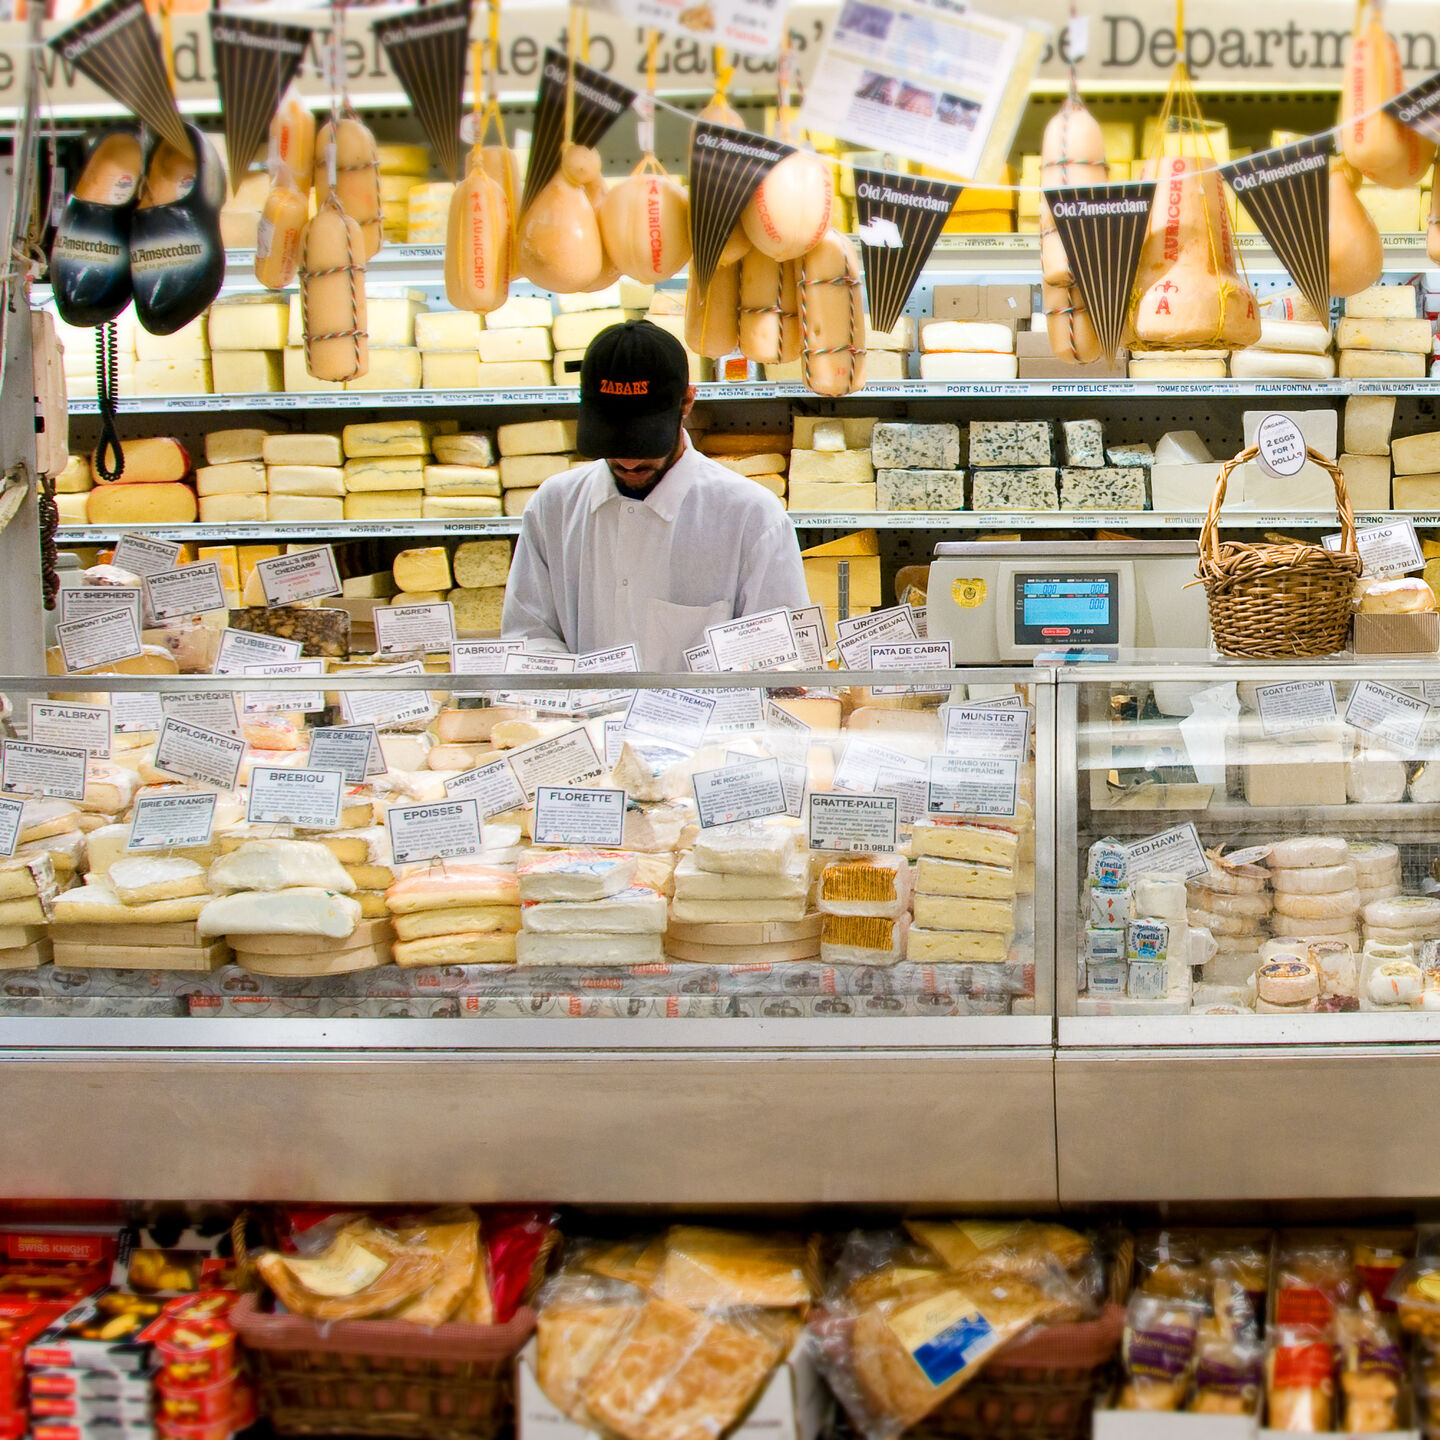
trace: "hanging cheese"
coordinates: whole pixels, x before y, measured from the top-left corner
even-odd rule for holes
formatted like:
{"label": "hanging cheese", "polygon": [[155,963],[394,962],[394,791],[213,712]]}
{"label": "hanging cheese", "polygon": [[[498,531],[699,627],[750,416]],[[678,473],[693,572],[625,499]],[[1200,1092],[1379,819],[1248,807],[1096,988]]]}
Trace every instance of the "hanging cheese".
{"label": "hanging cheese", "polygon": [[259,221],[254,266],[256,278],[268,289],[281,290],[293,283],[297,270],[301,238],[308,218],[309,209],[307,197],[298,189],[288,169],[282,165],[278,168]]}
{"label": "hanging cheese", "polygon": [[337,381],[355,379],[368,373],[368,335],[364,278],[365,244],[360,225],[340,208],[337,196],[322,206],[306,228],[301,243],[300,290],[307,373],[318,379]]}
{"label": "hanging cheese", "polygon": [[[1103,133],[1098,122],[1076,96],[1070,96],[1046,126],[1041,147],[1041,185],[1046,188],[1104,184],[1108,178]],[[1047,285],[1058,288],[1074,285],[1074,274],[1051,215],[1048,203],[1042,196],[1039,208],[1042,278]]]}
{"label": "hanging cheese", "polygon": [[741,352],[752,362],[767,364],[789,363],[800,359],[802,349],[795,267],[793,262],[781,264],[758,249],[753,249],[740,263],[740,298],[739,339]]}
{"label": "hanging cheese", "polygon": [[487,313],[504,305],[509,291],[512,238],[512,217],[505,191],[481,164],[472,164],[463,180],[455,188],[450,200],[445,261],[446,298],[457,310]]}
{"label": "hanging cheese", "polygon": [[516,269],[538,287],[563,294],[590,291],[609,268],[603,247],[597,215],[585,187],[599,176],[599,156],[593,149],[572,144],[566,147],[556,174],[550,179],[518,223]]}
{"label": "hanging cheese", "polygon": [[[1427,253],[1432,263],[1440,264],[1440,207],[1440,196],[1435,193],[1435,175],[1432,174],[1431,189],[1431,201],[1427,223]],[[1437,161],[1436,172],[1440,174],[1440,161]]]}
{"label": "hanging cheese", "polygon": [[743,119],[735,109],[731,107],[722,94],[717,92],[696,117],[703,122],[728,126],[743,131],[746,127]]}
{"label": "hanging cheese", "polygon": [[322,205],[330,192],[329,153],[333,144],[335,152],[335,193],[346,214],[360,226],[364,243],[364,254],[367,259],[377,253],[382,243],[382,201],[376,143],[369,129],[357,119],[346,117],[335,124],[327,122],[319,133],[316,145],[315,190],[317,205]]}
{"label": "hanging cheese", "polygon": [[1051,349],[1057,359],[1070,364],[1089,364],[1101,358],[1101,345],[1078,285],[1061,288],[1042,282],[1042,299]]}
{"label": "hanging cheese", "polygon": [[1341,100],[1341,149],[1345,162],[1369,180],[1386,188],[1403,189],[1418,185],[1435,156],[1435,146],[1380,108],[1405,88],[1398,46],[1385,27],[1381,3],[1365,5],[1351,42]]}
{"label": "hanging cheese", "polygon": [[512,240],[519,215],[520,202],[523,194],[523,182],[519,160],[515,152],[506,145],[476,147],[471,151],[469,163],[472,167],[478,164],[500,187],[506,198],[511,218]]}
{"label": "hanging cheese", "polygon": [[740,268],[739,264],[719,264],[708,287],[704,292],[692,284],[686,292],[685,343],[688,349],[706,358],[721,359],[739,349]]}
{"label": "hanging cheese", "polygon": [[807,388],[817,394],[829,396],[847,395],[863,387],[865,370],[865,319],[859,258],[849,239],[832,230],[800,261],[799,297],[802,340],[802,377]]}
{"label": "hanging cheese", "polygon": [[1384,270],[1383,243],[1374,221],[1359,202],[1354,187],[1359,177],[1342,162],[1338,162],[1331,170],[1329,204],[1329,285],[1331,296],[1348,297],[1370,288],[1378,282]]}
{"label": "hanging cheese", "polygon": [[772,168],[754,192],[742,215],[743,228],[752,245],[766,256],[779,261],[796,260],[815,247],[829,230],[833,203],[833,179],[829,165],[811,152],[795,151]]}
{"label": "hanging cheese", "polygon": [[271,165],[283,165],[289,171],[296,189],[305,195],[312,188],[316,147],[316,127],[313,115],[303,104],[293,83],[286,91],[269,127],[269,161]]}
{"label": "hanging cheese", "polygon": [[604,250],[621,274],[644,284],[654,284],[674,276],[689,260],[691,251],[689,236],[689,204],[683,189],[662,170],[653,156],[647,156],[630,176],[609,191],[597,209]]}

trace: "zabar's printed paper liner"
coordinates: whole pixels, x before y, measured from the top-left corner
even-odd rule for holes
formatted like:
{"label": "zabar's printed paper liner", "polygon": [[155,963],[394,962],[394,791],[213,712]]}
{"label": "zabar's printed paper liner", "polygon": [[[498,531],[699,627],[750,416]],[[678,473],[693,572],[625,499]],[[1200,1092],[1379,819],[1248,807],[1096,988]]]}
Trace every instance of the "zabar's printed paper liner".
{"label": "zabar's printed paper liner", "polygon": [[1150,216],[1156,185],[1152,180],[1097,186],[1047,188],[1043,192],[1106,357],[1113,363],[1122,341],[1127,309]]}
{"label": "zabar's printed paper liner", "polygon": [[471,0],[453,0],[375,22],[373,29],[410,100],[443,171],[452,181],[461,179],[462,151],[460,133],[467,52],[471,19]]}
{"label": "zabar's printed paper liner", "polygon": [[66,64],[73,64],[182,154],[192,155],[192,145],[180,117],[167,77],[160,41],[142,0],[108,0],[47,43]]}
{"label": "zabar's printed paper liner", "polygon": [[287,87],[297,75],[312,38],[310,28],[271,22],[213,11],[209,15],[211,43],[225,133],[228,172],[233,193],[265,141],[269,124]]}
{"label": "zabar's printed paper liner", "polygon": [[960,184],[874,170],[855,170],[855,193],[871,326],[878,332],[889,332],[896,325],[942,230],[963,189]]}
{"label": "zabar's printed paper liner", "polygon": [[[546,48],[537,95],[534,127],[521,206],[522,216],[557,171],[565,142],[566,91],[570,75],[566,55],[553,48]],[[633,103],[637,92],[578,60],[574,67],[573,111],[570,140],[584,146],[595,146],[614,123]]]}
{"label": "zabar's printed paper liner", "polygon": [[690,220],[692,251],[691,282],[703,291],[709,286],[726,242],[754,192],[772,168],[796,149],[784,142],[712,122],[697,122],[692,131],[690,149]]}
{"label": "zabar's printed paper liner", "polygon": [[1330,136],[1316,136],[1220,165],[1222,175],[1255,221],[1264,237],[1288,270],[1308,302],[1319,314],[1329,315],[1329,157],[1332,147]]}

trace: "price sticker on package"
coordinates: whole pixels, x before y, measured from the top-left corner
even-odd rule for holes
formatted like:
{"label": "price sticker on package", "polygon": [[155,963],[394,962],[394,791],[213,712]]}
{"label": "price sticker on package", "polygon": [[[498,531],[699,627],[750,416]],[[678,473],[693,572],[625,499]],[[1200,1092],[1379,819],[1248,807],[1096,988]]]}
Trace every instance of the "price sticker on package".
{"label": "price sticker on package", "polygon": [[718,670],[722,672],[769,670],[791,665],[799,660],[800,654],[788,609],[781,608],[707,627],[705,633]]}
{"label": "price sticker on package", "polygon": [[216,675],[244,674],[247,666],[283,663],[300,659],[303,651],[303,642],[226,627],[222,632],[221,642],[214,669]]}
{"label": "price sticker on package", "polygon": [[156,769],[225,790],[235,790],[246,743],[237,736],[221,733],[170,716],[166,717],[158,739],[154,763]]}
{"label": "price sticker on package", "polygon": [[444,783],[446,799],[472,799],[477,802],[482,822],[490,820],[493,816],[524,807],[527,797],[508,758],[504,757],[453,776]]}
{"label": "price sticker on package", "polygon": [[1194,823],[1187,823],[1125,846],[1126,871],[1132,879],[1147,874],[1169,874],[1191,879],[1207,873],[1209,865]]}
{"label": "price sticker on package", "polygon": [[787,814],[788,806],[779,761],[771,758],[695,773],[692,782],[702,829]]}
{"label": "price sticker on package", "polygon": [[208,846],[211,842],[218,796],[213,791],[171,795],[141,795],[135,802],[125,849],[135,851]]}
{"label": "price sticker on package", "polygon": [[247,820],[253,824],[288,824],[316,830],[333,830],[338,826],[345,778],[340,771],[275,767],[254,767],[251,772],[248,784]]}
{"label": "price sticker on package", "polygon": [[8,857],[13,855],[17,846],[24,806],[23,802],[15,799],[0,797],[0,856]]}
{"label": "price sticker on package", "polygon": [[142,593],[139,588],[104,585],[79,587],[64,586],[59,593],[59,619],[63,622],[86,619],[118,609],[132,609],[138,633],[142,623],[141,605]]}
{"label": "price sticker on package", "polygon": [[147,602],[151,615],[158,620],[182,616],[190,616],[226,609],[227,605],[218,561],[204,561],[181,566],[146,577],[143,582]]}
{"label": "price sticker on package", "polygon": [[91,759],[104,760],[110,758],[112,739],[112,715],[109,707],[46,702],[31,700],[27,704],[28,718],[27,736],[33,742],[46,745],[80,746]]}
{"label": "price sticker on package", "polygon": [[323,546],[257,561],[256,569],[268,608],[295,604],[301,601],[339,595],[342,589],[332,547]]}
{"label": "price sticker on package", "polygon": [[348,785],[364,784],[368,777],[385,773],[386,768],[376,726],[369,724],[346,726],[319,727],[311,732],[311,742],[307,758],[307,768],[340,771]]}
{"label": "price sticker on package", "polygon": [[1405,753],[1409,753],[1417,747],[1431,707],[1421,698],[1373,681],[1364,681],[1354,687],[1345,714],[1345,722],[1355,728],[1378,737]]}
{"label": "price sticker on package", "polygon": [[[1356,546],[1366,574],[1376,579],[1396,578],[1424,568],[1425,558],[1413,521],[1403,520],[1384,525],[1357,529]],[[1336,534],[1321,537],[1326,550],[1339,551],[1342,537]]]}
{"label": "price sticker on package", "polygon": [[927,810],[931,814],[1005,818],[1015,818],[1018,806],[1019,760],[1004,757],[943,754],[930,757]]}
{"label": "price sticker on package", "polygon": [[123,534],[114,548],[112,563],[115,568],[143,578],[163,573],[178,567],[184,546],[177,542],[171,542],[135,534]]}
{"label": "price sticker on package", "polygon": [[419,650],[427,653],[449,651],[455,640],[454,608],[449,601],[425,604],[378,606],[372,611],[378,651],[384,652]]}
{"label": "price sticker on package", "polygon": [[[325,695],[323,690],[307,691],[245,692],[241,702],[243,712],[246,716],[279,713],[319,713],[325,709]],[[323,676],[326,672],[324,659],[314,658],[285,662],[244,666],[244,674],[249,677],[274,678],[291,678],[305,676]]]}
{"label": "price sticker on package", "polygon": [[88,754],[83,747],[60,746],[7,740],[0,747],[0,793],[43,796],[78,801],[84,800]]}
{"label": "price sticker on package", "polygon": [[533,835],[536,844],[588,846],[617,849],[622,847],[627,793],[622,789],[595,789],[542,786],[536,790]]}
{"label": "price sticker on package", "polygon": [[506,655],[522,653],[523,641],[457,640],[450,645],[451,671],[455,674],[490,674],[503,673]]}
{"label": "price sticker on package", "polygon": [[898,800],[891,796],[854,796],[830,793],[811,793],[808,799],[808,843],[811,850],[848,853],[864,852],[893,853],[898,847]]}
{"label": "price sticker on package", "polygon": [[66,671],[73,673],[109,666],[140,655],[142,648],[137,607],[127,606],[55,625],[56,635]]}
{"label": "price sticker on package", "polygon": [[1263,731],[1267,738],[1323,728],[1338,724],[1339,719],[1333,683],[1328,681],[1298,681],[1257,686],[1255,691]]}
{"label": "price sticker on package", "polygon": [[395,865],[473,857],[482,850],[481,827],[477,803],[473,798],[390,808],[386,813],[386,824]]}

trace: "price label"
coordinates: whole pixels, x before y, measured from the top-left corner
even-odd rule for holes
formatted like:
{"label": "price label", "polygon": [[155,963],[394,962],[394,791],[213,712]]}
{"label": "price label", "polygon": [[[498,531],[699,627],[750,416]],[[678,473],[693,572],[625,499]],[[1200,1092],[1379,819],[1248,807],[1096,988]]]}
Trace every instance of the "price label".
{"label": "price label", "polygon": [[235,790],[245,747],[242,739],[167,716],[161,729],[156,750],[155,769],[227,790]]}
{"label": "price label", "polygon": [[390,808],[385,814],[394,863],[400,865],[426,861],[469,858],[479,854],[482,848],[480,819],[475,799],[465,799]]}
{"label": "price label", "polygon": [[[526,674],[552,675],[573,673],[576,664],[575,657],[567,655],[533,653],[521,653],[505,656],[504,671],[507,675]],[[554,713],[565,713],[569,708],[569,692],[561,690],[531,692],[502,692],[502,699],[508,703]]]}
{"label": "price label", "polygon": [[342,790],[346,779],[340,771],[270,767],[252,768],[248,784],[247,820],[253,824],[288,824],[316,830],[334,830],[339,823]]}
{"label": "price label", "polygon": [[421,650],[427,653],[448,651],[455,642],[454,608],[448,601],[437,603],[376,607],[373,616],[378,652]]}
{"label": "price label", "polygon": [[691,777],[702,829],[789,813],[779,761],[773,758],[726,766],[719,769],[697,772]]}
{"label": "price label", "polygon": [[[373,725],[398,724],[431,717],[435,710],[428,691],[395,690],[374,692],[340,691],[342,714],[349,725]],[[381,675],[424,675],[423,662],[416,660],[376,671]]]}
{"label": "price label", "polygon": [[208,847],[213,832],[217,795],[213,792],[196,792],[177,795],[142,795],[136,799],[125,849],[133,851],[178,848]]}
{"label": "price label", "polygon": [[91,759],[104,760],[110,758],[112,738],[112,716],[109,707],[44,702],[31,700],[27,704],[28,716],[27,738],[33,742],[46,745],[80,746]]}
{"label": "price label", "polygon": [[302,642],[227,627],[222,632],[221,643],[214,669],[216,675],[245,674],[247,666],[282,663],[300,659],[303,651]]}
{"label": "price label", "polygon": [[835,769],[833,781],[834,789],[855,792],[874,792],[882,769],[913,775],[921,779],[926,777],[926,767],[922,761],[903,752],[863,738],[855,738],[846,742],[840,761]]}
{"label": "price label", "polygon": [[1273,412],[1262,419],[1257,432],[1258,464],[1262,472],[1272,478],[1281,478],[1295,475],[1304,467],[1307,457],[1304,437],[1297,423],[1288,416]]}
{"label": "price label", "polygon": [[540,785],[578,786],[600,777],[605,769],[588,733],[582,726],[510,752],[509,759],[527,801],[531,801]]}
{"label": "price label", "polygon": [[1207,873],[1209,866],[1194,823],[1188,823],[1136,842],[1125,848],[1127,873],[1133,878],[1144,874],[1171,874],[1190,879]]}
{"label": "price label", "polygon": [[1326,681],[1300,681],[1257,686],[1256,693],[1263,733],[1268,737],[1307,731],[1337,724],[1339,719],[1333,683]]}
{"label": "price label", "polygon": [[0,744],[0,793],[34,795],[78,801],[84,800],[88,752],[82,747],[59,746],[7,740]]}
{"label": "price label", "polygon": [[118,569],[142,578],[153,576],[174,569],[179,563],[183,548],[181,543],[165,541],[135,534],[123,534],[115,545],[112,564]]}
{"label": "price label", "polygon": [[689,691],[661,689],[640,691],[634,695],[625,715],[624,728],[627,733],[647,734],[690,750],[698,749],[704,740],[706,732],[716,708],[716,701],[712,695]]}
{"label": "price label", "polygon": [[[1425,560],[1413,521],[1409,519],[1388,524],[1358,529],[1356,533],[1356,544],[1365,572],[1376,580],[1398,577],[1424,568]],[[1337,552],[1340,548],[1341,535],[1325,535],[1322,542],[1326,549]]]}
{"label": "price label", "polygon": [[1030,710],[1022,705],[1002,706],[947,706],[945,713],[945,748],[948,753],[1008,757],[1023,760],[1028,754]]}
{"label": "price label", "polygon": [[782,762],[804,766],[808,759],[813,729],[773,701],[765,700],[763,710],[763,719],[767,743]]}
{"label": "price label", "polygon": [[718,671],[713,652],[708,643],[686,649],[683,653],[687,668],[692,673],[714,673]]}
{"label": "price label", "polygon": [[472,799],[476,801],[482,822],[489,821],[493,816],[523,807],[527,797],[508,759],[502,758],[453,776],[444,783],[446,799]]}
{"label": "price label", "polygon": [[519,641],[464,641],[456,640],[450,646],[452,674],[495,674],[504,672],[505,659],[508,655],[522,653],[523,643]]}
{"label": "price label", "polygon": [[267,607],[296,604],[300,601],[338,595],[342,588],[332,548],[327,545],[258,561],[256,566]]}
{"label": "price label", "polygon": [[[639,655],[635,645],[628,644],[606,650],[586,653],[575,658],[575,673],[636,673],[639,669]],[[598,710],[628,702],[633,692],[626,690],[579,690],[571,692],[569,700],[570,710],[577,712]]]}
{"label": "price label", "polygon": [[[932,670],[947,671],[951,668],[951,645],[949,641],[917,641],[872,644],[869,649],[868,667],[873,670]],[[896,686],[871,687],[874,694],[934,693],[918,687]],[[948,693],[948,686],[940,686],[940,694]]]}
{"label": "price label", "polygon": [[624,789],[600,789],[542,786],[536,789],[533,837],[537,844],[570,845],[619,849],[623,843],[626,796]]}
{"label": "price label", "polygon": [[[325,709],[325,695],[323,690],[292,692],[245,692],[241,702],[244,715],[255,715],[280,712],[301,713],[319,713]],[[313,658],[286,662],[245,666],[246,676],[273,678],[284,678],[304,676],[324,676],[325,666],[323,659]]]}
{"label": "price label", "polygon": [[115,692],[109,696],[115,732],[157,734],[164,722],[157,693],[136,692]]}
{"label": "price label", "polygon": [[893,796],[898,801],[899,819],[902,824],[912,824],[926,815],[929,797],[928,776],[925,772],[918,773],[882,768],[877,775],[874,789],[877,794]]}
{"label": "price label", "polygon": [[13,855],[17,846],[24,806],[22,801],[0,797],[0,855],[8,857]]}
{"label": "price label", "polygon": [[1019,760],[1011,758],[967,755],[941,754],[930,758],[928,813],[1001,818],[1014,818],[1018,807]]}
{"label": "price label", "polygon": [[714,700],[715,708],[707,728],[707,739],[752,732],[762,727],[765,695],[761,689],[719,689],[706,693]]}
{"label": "price label", "polygon": [[707,627],[705,634],[719,671],[756,671],[774,669],[793,664],[801,657],[788,610],[781,608]]}
{"label": "price label", "polygon": [[241,736],[236,693],[228,691],[197,691],[188,693],[161,695],[161,714],[168,719],[173,717],[202,728],[237,737]]}
{"label": "price label", "polygon": [[129,609],[133,612],[137,633],[141,626],[141,590],[136,587],[103,586],[63,587],[59,593],[60,621],[65,622],[90,618],[120,609]]}
{"label": "price label", "polygon": [[1423,699],[1373,681],[1364,681],[1354,687],[1345,714],[1345,721],[1358,730],[1378,736],[1405,753],[1415,750],[1431,708]]}
{"label": "price label", "polygon": [[[911,609],[908,605],[874,613],[861,619],[871,623],[858,625],[838,638],[836,646],[843,665],[850,669],[861,669],[868,663],[871,647],[879,645],[912,641],[918,638]],[[840,625],[845,622],[837,622],[837,635]]]}
{"label": "price label", "polygon": [[321,727],[311,731],[311,743],[307,758],[307,767],[322,770],[339,770],[348,785],[362,785],[371,776],[385,773],[386,768],[376,726],[371,724],[348,726]]}
{"label": "price label", "polygon": [[56,624],[56,635],[65,668],[68,672],[86,671],[112,665],[140,655],[142,648],[136,608],[127,606],[72,621]]}
{"label": "price label", "polygon": [[148,606],[153,617],[158,620],[227,609],[218,561],[203,561],[179,567],[144,578],[144,587]]}
{"label": "price label", "polygon": [[809,795],[807,828],[810,850],[848,853],[861,852],[893,853],[898,847],[898,801],[895,797],[842,795],[831,792]]}
{"label": "price label", "polygon": [[800,669],[817,670],[825,668],[825,656],[828,645],[828,635],[823,608],[819,606],[809,606],[789,612],[791,625],[799,652]]}

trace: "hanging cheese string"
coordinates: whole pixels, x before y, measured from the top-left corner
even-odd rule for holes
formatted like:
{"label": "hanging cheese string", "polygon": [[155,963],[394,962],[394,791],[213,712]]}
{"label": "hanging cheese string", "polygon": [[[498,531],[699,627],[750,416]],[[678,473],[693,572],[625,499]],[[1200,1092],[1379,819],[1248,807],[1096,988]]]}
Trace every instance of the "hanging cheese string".
{"label": "hanging cheese string", "polygon": [[637,115],[637,138],[642,157],[638,172],[648,169],[664,174],[663,170],[655,156],[655,109],[658,67],[659,31],[650,28],[646,33],[646,86],[644,95],[635,104]]}
{"label": "hanging cheese string", "polygon": [[724,47],[714,46],[712,53],[712,63],[715,77],[713,102],[724,105],[728,103],[728,88],[734,74],[734,68],[727,63],[727,53]]}
{"label": "hanging cheese string", "polygon": [[[476,144],[483,144],[492,124],[502,148],[508,145],[499,98],[500,0],[489,0],[487,35],[482,52],[480,45],[474,46],[475,94],[476,113],[478,118]],[[482,79],[484,95],[481,101]]]}
{"label": "hanging cheese string", "polygon": [[163,59],[167,81],[173,96],[176,89],[176,75],[174,53],[173,20],[173,0],[159,0],[158,10]]}
{"label": "hanging cheese string", "polygon": [[790,144],[792,120],[791,103],[793,57],[788,26],[781,40],[777,70],[778,104],[777,139]]}
{"label": "hanging cheese string", "polygon": [[588,33],[588,13],[581,5],[572,5],[570,11],[570,22],[567,34],[567,78],[565,99],[564,134],[566,146],[573,142],[574,100],[576,80],[576,64],[587,61],[589,48]]}

